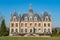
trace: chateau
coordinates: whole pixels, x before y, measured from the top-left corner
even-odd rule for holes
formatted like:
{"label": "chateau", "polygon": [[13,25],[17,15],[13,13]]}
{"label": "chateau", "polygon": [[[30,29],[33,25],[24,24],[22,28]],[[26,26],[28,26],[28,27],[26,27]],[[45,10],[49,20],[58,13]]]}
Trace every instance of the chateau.
{"label": "chateau", "polygon": [[29,10],[28,12],[25,12],[22,16],[21,13],[18,13],[18,15],[15,9],[13,15],[11,12],[10,15],[10,31],[9,35],[12,35],[17,34],[15,35],[21,34],[30,35],[30,34],[34,35],[43,34],[51,34],[52,32],[52,19],[50,13],[49,15],[47,11],[46,11],[43,13],[38,13],[33,11],[32,6],[33,5],[30,5]]}

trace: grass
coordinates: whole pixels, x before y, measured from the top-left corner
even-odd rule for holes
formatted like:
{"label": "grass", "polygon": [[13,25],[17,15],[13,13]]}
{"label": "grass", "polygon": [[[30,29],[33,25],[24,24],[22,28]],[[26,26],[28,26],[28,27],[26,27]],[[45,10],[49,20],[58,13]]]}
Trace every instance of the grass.
{"label": "grass", "polygon": [[60,40],[60,37],[0,37],[0,40]]}

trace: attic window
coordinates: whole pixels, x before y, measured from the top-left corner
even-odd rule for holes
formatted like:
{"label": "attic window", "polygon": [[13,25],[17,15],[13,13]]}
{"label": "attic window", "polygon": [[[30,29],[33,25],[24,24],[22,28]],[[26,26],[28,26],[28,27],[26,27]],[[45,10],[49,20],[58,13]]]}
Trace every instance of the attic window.
{"label": "attic window", "polygon": [[35,21],[37,21],[37,17],[35,15],[34,20]]}

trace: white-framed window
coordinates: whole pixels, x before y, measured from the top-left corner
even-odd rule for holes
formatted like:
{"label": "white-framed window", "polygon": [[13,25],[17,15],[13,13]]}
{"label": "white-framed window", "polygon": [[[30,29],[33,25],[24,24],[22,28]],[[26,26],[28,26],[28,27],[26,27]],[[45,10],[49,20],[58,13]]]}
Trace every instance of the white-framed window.
{"label": "white-framed window", "polygon": [[34,20],[35,21],[37,21],[37,17],[35,15]]}
{"label": "white-framed window", "polygon": [[32,16],[30,16],[29,20],[32,21]]}
{"label": "white-framed window", "polygon": [[28,17],[25,17],[24,20],[27,21],[28,19]]}

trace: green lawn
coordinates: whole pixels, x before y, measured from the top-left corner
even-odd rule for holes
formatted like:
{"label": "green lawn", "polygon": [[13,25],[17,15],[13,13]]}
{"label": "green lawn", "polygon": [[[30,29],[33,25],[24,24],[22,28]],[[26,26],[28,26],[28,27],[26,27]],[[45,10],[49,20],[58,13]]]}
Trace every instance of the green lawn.
{"label": "green lawn", "polygon": [[60,37],[0,37],[0,40],[60,40]]}

